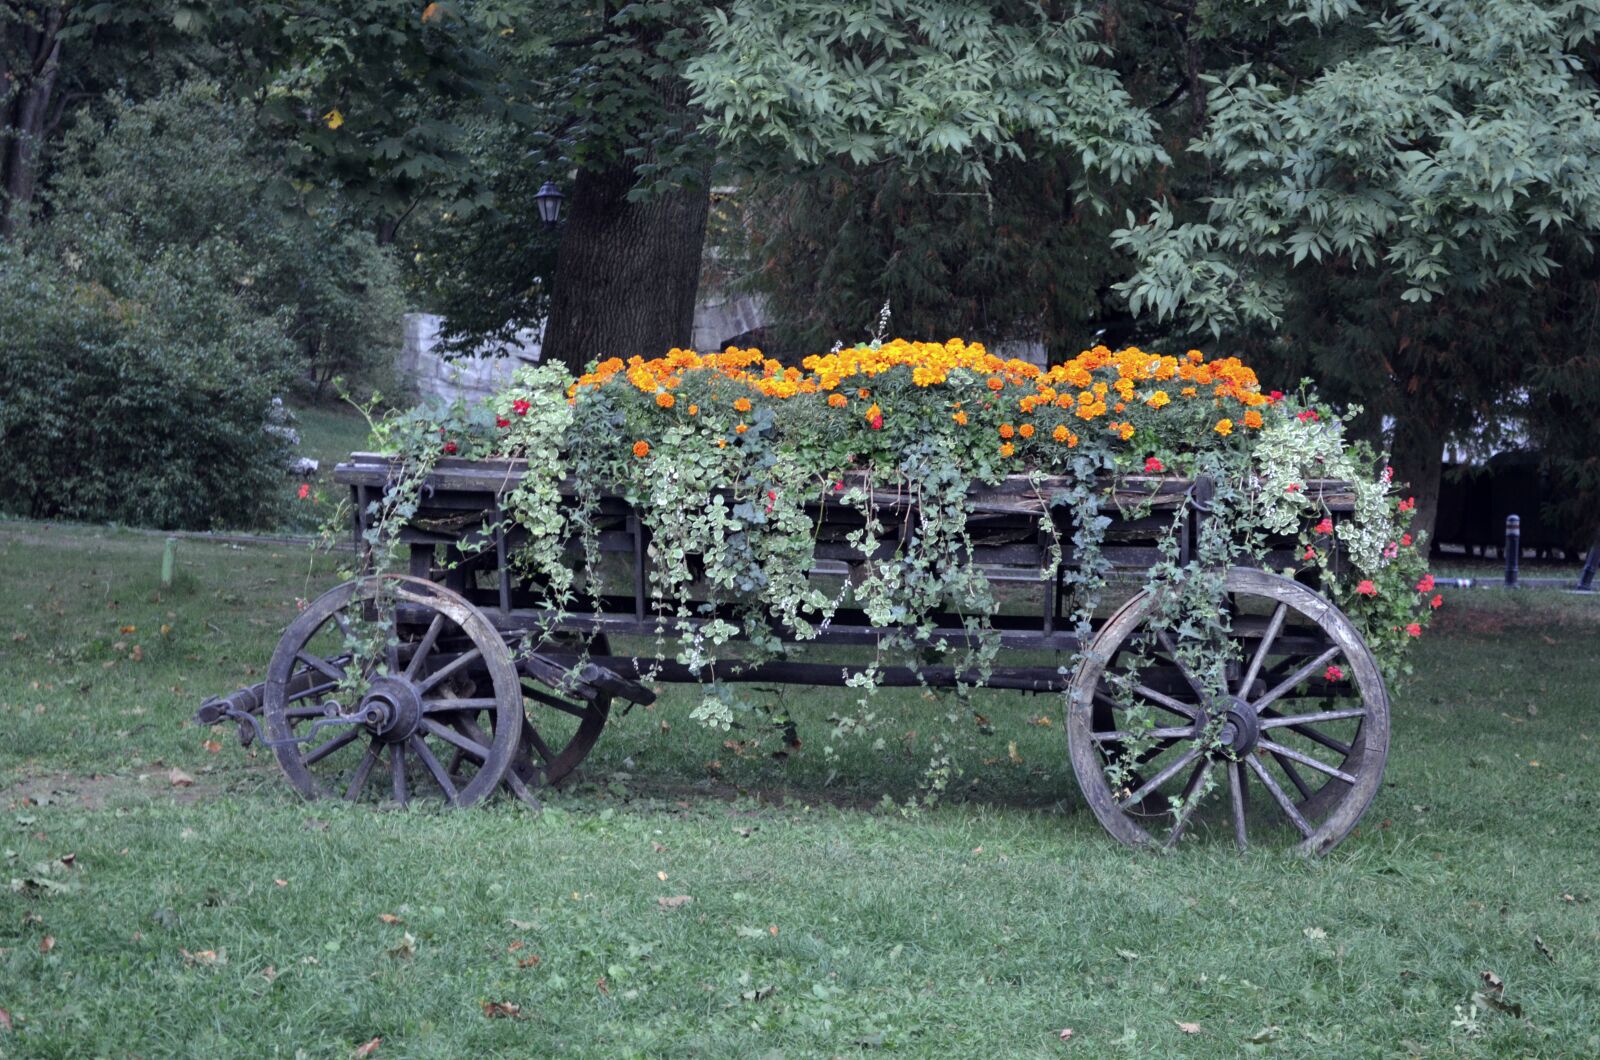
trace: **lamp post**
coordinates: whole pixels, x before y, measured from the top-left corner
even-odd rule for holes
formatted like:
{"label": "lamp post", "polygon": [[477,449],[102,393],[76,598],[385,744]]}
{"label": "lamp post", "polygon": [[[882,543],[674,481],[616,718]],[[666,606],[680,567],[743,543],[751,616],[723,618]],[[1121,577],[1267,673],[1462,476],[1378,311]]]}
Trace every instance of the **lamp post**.
{"label": "lamp post", "polygon": [[534,197],[540,217],[546,228],[553,230],[558,226],[561,202],[565,197],[553,182],[546,180]]}

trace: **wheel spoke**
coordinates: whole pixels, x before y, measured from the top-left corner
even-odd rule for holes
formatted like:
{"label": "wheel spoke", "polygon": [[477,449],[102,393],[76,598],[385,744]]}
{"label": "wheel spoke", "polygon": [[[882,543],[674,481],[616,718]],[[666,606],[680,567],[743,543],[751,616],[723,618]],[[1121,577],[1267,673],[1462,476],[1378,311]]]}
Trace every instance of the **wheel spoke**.
{"label": "wheel spoke", "polygon": [[1246,824],[1247,798],[1245,767],[1242,762],[1231,762],[1228,767],[1228,772],[1230,787],[1230,797],[1234,830],[1237,848],[1242,852],[1248,849],[1247,828]]}
{"label": "wheel spoke", "polygon": [[364,729],[357,726],[352,726],[344,732],[330,739],[305,755],[304,764],[309,766],[318,762],[357,739]]}
{"label": "wheel spoke", "polygon": [[1338,645],[1334,645],[1308,663],[1301,667],[1251,705],[1258,715],[1266,707],[1309,677],[1320,667],[1325,666],[1343,650]]}
{"label": "wheel spoke", "polygon": [[303,649],[296,653],[297,660],[330,678],[336,683],[344,681],[347,675],[344,669],[308,651]]}
{"label": "wheel spoke", "polygon": [[408,741],[412,749],[442,790],[448,803],[454,806],[458,801],[458,793],[447,772],[422,738],[413,734]]}
{"label": "wheel spoke", "polygon": [[551,750],[535,728],[530,725],[525,726],[524,735],[532,743],[535,750],[547,764],[554,760],[555,755]]}
{"label": "wheel spoke", "polygon": [[449,663],[435,671],[417,685],[416,690],[420,697],[447,677],[471,662],[481,658],[482,654],[481,649],[473,648],[457,657]]}
{"label": "wheel spoke", "polygon": [[527,696],[581,720],[586,720],[589,715],[588,709],[566,701],[524,684],[523,691]]}
{"label": "wheel spoke", "polygon": [[477,758],[480,764],[488,761],[490,754],[488,747],[472,738],[458,732],[449,726],[441,725],[428,718],[424,718],[420,726],[429,733]]}
{"label": "wheel spoke", "polygon": [[[1354,709],[1320,712],[1303,715],[1282,715],[1273,710],[1263,710],[1263,717],[1258,724],[1261,729],[1284,727],[1295,727],[1316,723],[1364,717],[1367,712],[1363,709]],[[1345,747],[1343,752],[1348,753],[1349,748]]]}
{"label": "wheel spoke", "polygon": [[423,662],[432,650],[443,627],[445,619],[444,614],[436,614],[420,642],[417,645],[410,661],[404,673],[404,677],[408,680],[414,680]]}
{"label": "wheel spoke", "polygon": [[1257,776],[1289,819],[1302,834],[1309,838],[1313,830],[1283,790],[1254,756],[1248,756],[1245,760],[1250,768]]}
{"label": "wheel spoke", "polygon": [[1169,848],[1177,843],[1201,800],[1200,792],[1211,770],[1213,763],[1210,758],[1202,758],[1188,782],[1182,795],[1183,805],[1165,844]]}
{"label": "wheel spoke", "polygon": [[303,690],[287,695],[285,699],[285,703],[292,703],[309,697],[323,694],[336,688],[338,682],[326,682],[309,686]]}
{"label": "wheel spoke", "polygon": [[406,765],[404,744],[400,743],[390,744],[390,751],[393,795],[396,802],[404,806],[408,802],[406,776]]}
{"label": "wheel spoke", "polygon": [[350,782],[344,796],[347,801],[355,801],[364,787],[371,772],[378,760],[381,746],[375,737],[370,743]]}
{"label": "wheel spoke", "polygon": [[1272,756],[1288,778],[1300,796],[1302,801],[1309,800],[1312,794],[1309,786],[1294,765],[1293,761],[1282,755],[1274,753]]}
{"label": "wheel spoke", "polygon": [[1239,685],[1236,694],[1241,697],[1246,697],[1283,625],[1287,612],[1287,604],[1280,602],[1276,607],[1261,640]]}
{"label": "wheel spoke", "polygon": [[1119,808],[1125,811],[1130,807],[1136,805],[1157,788],[1179,772],[1202,753],[1203,748],[1196,747],[1181,755],[1177,760],[1165,767],[1128,796],[1119,802]]}
{"label": "wheel spoke", "polygon": [[422,705],[423,713],[436,713],[465,710],[481,710],[497,708],[499,700],[492,698],[437,698],[423,700]]}
{"label": "wheel spoke", "polygon": [[[1134,693],[1148,700],[1153,704],[1187,719],[1192,722],[1196,720],[1197,714],[1194,708],[1143,684],[1137,683],[1122,675],[1107,674],[1106,678],[1117,682],[1128,688]],[[1108,696],[1105,698],[1118,709],[1126,709],[1125,705],[1119,704]]]}
{"label": "wheel spoke", "polygon": [[1175,643],[1166,629],[1157,631],[1158,641],[1170,657],[1201,702],[1205,702],[1208,698],[1206,691],[1197,677],[1180,657]]}
{"label": "wheel spoke", "polygon": [[1091,733],[1093,739],[1098,743],[1129,742],[1139,739],[1168,739],[1190,737],[1195,735],[1193,726],[1154,728],[1137,732],[1111,731]]}
{"label": "wheel spoke", "polygon": [[1350,784],[1354,784],[1356,780],[1355,776],[1322,762],[1304,753],[1266,739],[1260,739],[1257,744],[1281,760],[1287,758],[1305,765]]}

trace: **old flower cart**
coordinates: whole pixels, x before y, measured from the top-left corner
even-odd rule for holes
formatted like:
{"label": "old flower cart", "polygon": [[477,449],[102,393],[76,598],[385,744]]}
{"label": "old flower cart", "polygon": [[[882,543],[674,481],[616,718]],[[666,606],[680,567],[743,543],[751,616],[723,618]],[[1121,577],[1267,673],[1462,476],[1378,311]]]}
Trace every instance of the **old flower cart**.
{"label": "old flower cart", "polygon": [[[458,806],[478,802],[503,785],[525,800],[570,776],[600,738],[614,701],[648,702],[647,683],[705,680],[707,673],[660,650],[657,638],[715,620],[727,603],[708,600],[666,616],[650,589],[654,548],[649,520],[619,495],[591,499],[593,543],[622,576],[610,580],[621,589],[552,608],[546,590],[513,562],[526,532],[505,516],[506,498],[528,471],[522,461],[444,459],[433,463],[397,536],[408,570],[348,581],[311,602],[283,634],[261,684],[205,704],[199,720],[239,719],[242,739],[263,738],[300,794],[351,799],[434,797]],[[1070,759],[1084,798],[1105,829],[1125,844],[1167,844],[1209,832],[1246,844],[1286,842],[1323,853],[1351,832],[1380,785],[1388,743],[1388,695],[1378,666],[1356,626],[1310,584],[1277,573],[1298,558],[1289,540],[1272,541],[1252,566],[1229,566],[1221,576],[1225,688],[1203,679],[1182,630],[1163,618],[1161,589],[1139,587],[1083,625],[1071,622],[1064,600],[1073,565],[1073,512],[1052,503],[1055,479],[1013,476],[969,492],[970,562],[1007,588],[986,624],[999,649],[991,663],[973,671],[935,661],[873,668],[877,685],[974,686],[1067,694]],[[1149,570],[1165,556],[1186,565],[1200,540],[1210,482],[1155,475],[1107,479],[1097,504],[1104,517],[1101,551],[1113,583]],[[873,558],[893,554],[917,529],[917,499],[899,490],[874,493],[866,506],[839,503],[840,481],[803,504],[814,529],[812,580],[847,585]],[[848,602],[808,636],[804,655],[722,667],[718,680],[844,685],[867,666],[859,646],[875,644],[885,631]],[[393,457],[356,453],[334,475],[351,493],[357,543],[369,542],[375,500],[394,488],[400,467]],[[1355,503],[1345,483],[1309,480],[1302,487],[1331,528]],[[958,646],[977,635],[970,615],[935,611],[920,642]],[[864,511],[876,515],[874,545],[863,549]]]}

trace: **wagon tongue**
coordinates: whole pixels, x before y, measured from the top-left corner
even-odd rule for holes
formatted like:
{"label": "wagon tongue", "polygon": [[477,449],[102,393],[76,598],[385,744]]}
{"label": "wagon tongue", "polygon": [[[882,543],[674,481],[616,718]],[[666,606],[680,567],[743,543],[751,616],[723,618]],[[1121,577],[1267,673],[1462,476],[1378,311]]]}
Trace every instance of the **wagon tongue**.
{"label": "wagon tongue", "polygon": [[328,726],[345,725],[365,725],[375,729],[384,740],[392,732],[401,740],[415,730],[419,707],[401,701],[405,697],[381,695],[376,689],[347,713],[331,700],[326,706],[324,717],[315,719],[303,734],[279,739],[268,738],[261,723],[264,684],[241,687],[229,695],[207,698],[192,717],[197,725],[210,726],[230,719],[237,724],[240,744],[246,747],[258,741],[269,748],[309,742],[317,731]]}

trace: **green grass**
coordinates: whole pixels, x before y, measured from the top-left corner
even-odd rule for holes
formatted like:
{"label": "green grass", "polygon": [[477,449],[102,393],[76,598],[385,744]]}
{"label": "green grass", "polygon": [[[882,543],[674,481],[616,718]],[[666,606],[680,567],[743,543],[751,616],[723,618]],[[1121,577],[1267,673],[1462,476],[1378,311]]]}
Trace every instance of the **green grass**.
{"label": "green grass", "polygon": [[347,458],[350,453],[368,448],[369,428],[366,420],[355,408],[343,402],[298,406],[293,409],[301,439],[297,454],[319,460],[324,472],[331,471],[333,465]]}
{"label": "green grass", "polygon": [[[378,1036],[380,1056],[829,1056],[884,1049],[907,1055],[1149,1056],[1594,1055],[1600,1052],[1600,801],[1595,782],[1600,601],[1549,593],[1456,593],[1417,653],[1417,678],[1396,696],[1388,781],[1356,835],[1319,862],[1263,850],[1240,857],[1219,837],[1158,858],[1116,847],[1078,802],[1065,760],[1058,699],[983,695],[984,732],[950,700],[883,692],[883,748],[853,740],[831,761],[820,750],[843,693],[793,689],[761,695],[797,718],[803,749],[783,759],[778,730],[761,724],[714,736],[690,721],[688,689],[615,721],[585,769],[587,781],[536,816],[503,799],[473,811],[384,811],[298,801],[266,757],[185,721],[203,696],[255,680],[296,601],[330,585],[329,564],[290,550],[182,542],[178,584],[157,590],[161,542],[135,534],[0,523],[0,811],[0,855],[13,888],[0,891],[0,1055],[342,1056]],[[963,776],[942,805],[913,817],[873,809],[880,797],[911,798],[948,714],[957,718],[950,750]],[[1522,1016],[1480,1008],[1472,1026],[1452,1025],[1491,970]],[[516,1004],[521,1018],[486,1018],[483,1004]],[[197,782],[173,787],[174,766]]]}

